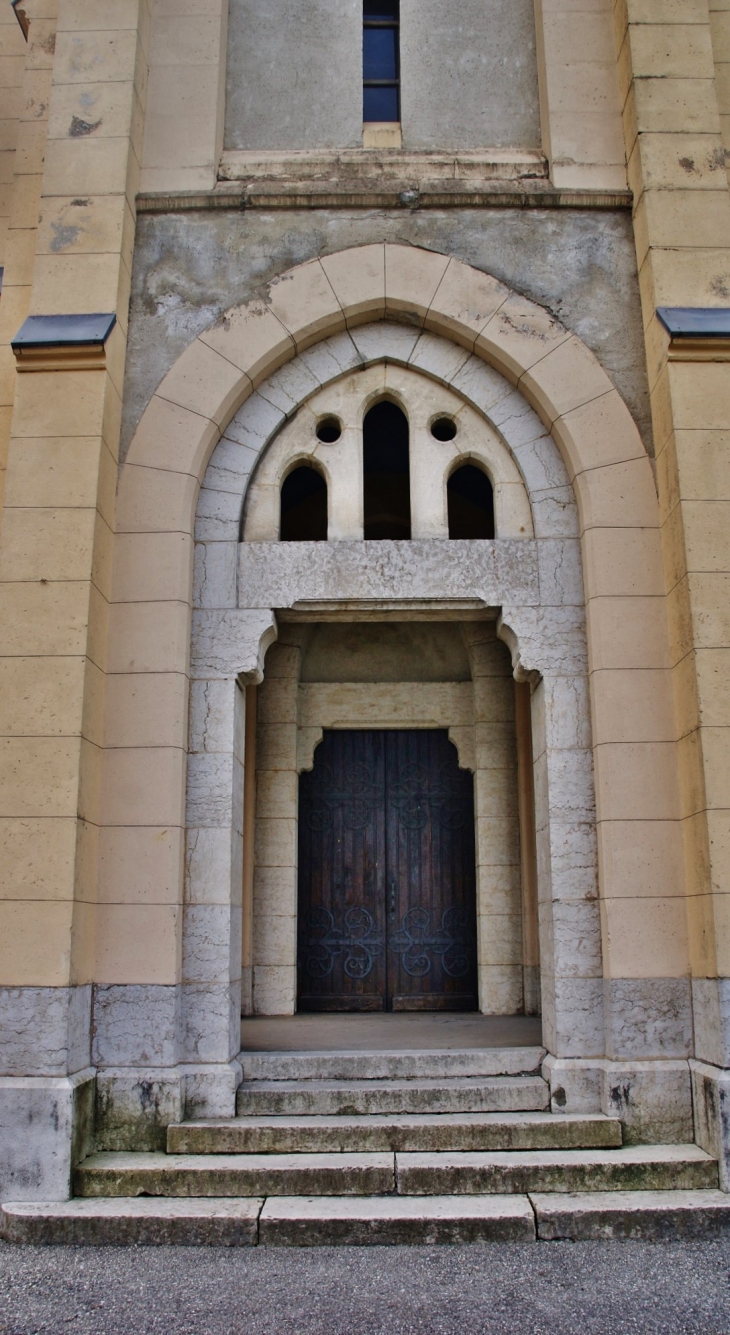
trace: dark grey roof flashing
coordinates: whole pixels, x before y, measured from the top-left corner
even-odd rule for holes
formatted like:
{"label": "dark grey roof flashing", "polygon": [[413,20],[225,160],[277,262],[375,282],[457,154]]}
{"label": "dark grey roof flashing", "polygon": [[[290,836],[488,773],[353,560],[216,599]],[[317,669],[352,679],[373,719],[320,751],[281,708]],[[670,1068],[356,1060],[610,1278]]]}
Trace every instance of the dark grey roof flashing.
{"label": "dark grey roof flashing", "polygon": [[716,308],[658,307],[657,312],[659,319],[672,337],[725,338],[730,337],[730,308]]}
{"label": "dark grey roof flashing", "polygon": [[103,313],[78,315],[34,315],[27,318],[13,340],[11,345],[14,351],[31,348],[88,346],[92,345],[103,346],[109,336],[116,321],[116,314]]}

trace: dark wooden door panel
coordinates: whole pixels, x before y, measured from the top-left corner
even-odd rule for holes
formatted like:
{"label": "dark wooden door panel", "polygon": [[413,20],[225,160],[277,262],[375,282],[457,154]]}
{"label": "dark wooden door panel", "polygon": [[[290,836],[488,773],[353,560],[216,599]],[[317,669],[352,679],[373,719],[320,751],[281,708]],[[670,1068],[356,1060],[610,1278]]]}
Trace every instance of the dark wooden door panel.
{"label": "dark wooden door panel", "polygon": [[327,733],[315,753],[315,768],[300,777],[299,831],[298,991],[301,1010],[382,1010],[385,1004],[386,982],[384,877],[385,871],[384,822],[384,759],[383,734],[378,732],[345,731]]}
{"label": "dark wooden door panel", "polygon": [[386,833],[388,892],[388,1000],[390,1009],[476,1009],[477,998],[475,850],[472,774],[459,770],[457,752],[445,731],[396,731],[385,735]]}
{"label": "dark wooden door panel", "polygon": [[300,778],[298,964],[300,1010],[476,1009],[477,997],[476,906],[473,782],[471,774],[458,769],[457,753],[444,731],[328,731],[315,753],[314,769]]}

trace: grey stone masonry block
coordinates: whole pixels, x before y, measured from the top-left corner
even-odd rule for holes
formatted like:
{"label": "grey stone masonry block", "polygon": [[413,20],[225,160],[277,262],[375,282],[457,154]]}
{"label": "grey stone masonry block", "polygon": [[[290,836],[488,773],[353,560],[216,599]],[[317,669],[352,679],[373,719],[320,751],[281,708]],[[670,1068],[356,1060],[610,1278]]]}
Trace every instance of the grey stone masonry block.
{"label": "grey stone masonry block", "polygon": [[97,1149],[109,1151],[152,1151],[164,1148],[168,1123],[180,1121],[184,1113],[183,1084],[179,1069],[136,1068],[106,1069],[98,1074],[96,1085],[95,1144]]}
{"label": "grey stone masonry block", "polygon": [[730,1070],[719,1068],[709,1064],[692,1060],[689,1064],[691,1072],[695,1127],[695,1139],[706,1151],[716,1157],[719,1163],[720,1186],[726,1192],[730,1192]]}
{"label": "grey stone masonry block", "polygon": [[333,1154],[174,1156],[162,1154],[110,1154],[92,1155],[77,1169],[74,1178],[76,1195],[87,1197],[135,1196],[143,1193],[158,1196],[366,1195],[392,1193],[395,1187],[393,1154]]}
{"label": "grey stone masonry block", "polygon": [[589,1061],[577,1058],[557,1058],[549,1054],[543,1063],[542,1072],[550,1087],[550,1106],[554,1114],[573,1115],[595,1113],[601,1108],[603,1065],[600,1061]]}
{"label": "grey stone masonry block", "polygon": [[606,1062],[603,1071],[602,1108],[607,1115],[621,1118],[625,1144],[645,1143],[649,1144],[690,1142],[693,1138],[692,1092],[688,1061],[654,1061],[627,1063]]}
{"label": "grey stone masonry block", "polygon": [[90,1151],[93,1127],[94,1071],[90,1068],[69,1077],[0,1077],[0,1200],[17,1200],[64,1201],[70,1196],[72,1171],[76,1163]]}
{"label": "grey stone masonry block", "polygon": [[300,149],[356,147],[362,143],[362,7],[358,0],[312,0],[304,7],[299,0],[231,0],[229,18],[225,144],[229,149]]}
{"label": "grey stone masonry block", "polygon": [[241,1081],[241,1066],[237,1060],[226,1063],[180,1067],[184,1083],[184,1115],[186,1120],[196,1118],[210,1118],[221,1119],[235,1116],[236,1091]]}
{"label": "grey stone masonry block", "polygon": [[690,983],[686,978],[652,978],[648,979],[606,979],[604,985],[606,1028],[606,1056],[619,1060],[666,1058],[688,1058],[692,1052],[692,1021]]}
{"label": "grey stone masonry block", "polygon": [[[275,604],[255,604],[247,610],[235,609],[224,611],[197,610],[192,613],[191,677],[201,679],[232,679],[240,675],[259,681],[263,678],[263,663],[266,650],[275,637],[276,629],[273,613],[268,609]],[[241,589],[241,596],[247,598],[246,589]],[[277,546],[271,543],[269,552]]]}
{"label": "grey stone masonry block", "polygon": [[531,0],[512,0],[506,5],[500,0],[460,0],[458,7],[444,6],[441,0],[400,0],[401,46],[402,121],[405,147],[416,149],[475,149],[490,146],[539,147],[540,134],[534,12]]}
{"label": "grey stone masonry block", "polygon": [[71,987],[34,987],[0,988],[0,1073],[15,1076],[65,1075],[74,1073],[90,1066],[91,986]]}
{"label": "grey stone masonry block", "polygon": [[179,990],[176,986],[128,984],[124,985],[97,985],[94,990],[92,1051],[94,1064],[101,1067],[170,1067],[176,1064],[180,1008]]}
{"label": "grey stone masonry block", "polygon": [[285,608],[300,600],[371,599],[403,598],[405,589],[411,599],[480,599],[487,607],[507,602],[534,606],[539,602],[536,543],[528,540],[504,540],[496,542],[445,539],[421,541],[343,541],[335,543],[243,543],[239,550],[239,586],[242,605],[251,608]]}
{"label": "grey stone masonry block", "polygon": [[695,1055],[697,1059],[720,1067],[730,1067],[730,978],[697,978],[692,980],[692,993],[695,1045]]}
{"label": "grey stone masonry block", "polygon": [[237,606],[237,540],[214,542],[200,542],[195,544],[194,555],[193,596],[193,606],[200,608],[224,608]]}
{"label": "grey stone masonry block", "polygon": [[[193,1064],[226,1063],[237,1055],[240,1044],[241,984],[240,975],[228,981],[214,982],[186,982],[182,989],[182,1022],[181,1043],[183,1061]],[[231,935],[232,944],[238,940],[238,957],[240,961],[240,913]]]}

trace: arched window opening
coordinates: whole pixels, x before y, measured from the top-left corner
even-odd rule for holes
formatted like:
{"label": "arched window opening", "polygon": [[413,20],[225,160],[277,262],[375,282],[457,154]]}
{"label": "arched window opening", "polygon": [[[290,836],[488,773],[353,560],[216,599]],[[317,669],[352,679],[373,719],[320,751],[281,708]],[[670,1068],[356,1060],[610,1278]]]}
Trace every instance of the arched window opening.
{"label": "arched window opening", "polygon": [[409,463],[409,432],[407,419],[401,409],[389,401],[382,401],[374,406],[365,417],[363,425],[364,513],[364,536],[366,540],[410,539],[411,529]]}
{"label": "arched window opening", "polygon": [[305,464],[294,469],[286,478],[281,488],[280,541],[327,541],[327,486],[324,479],[315,468]]}
{"label": "arched window opening", "polygon": [[449,539],[493,539],[495,535],[493,490],[490,480],[482,469],[472,464],[464,464],[450,476],[447,486],[448,517]]}

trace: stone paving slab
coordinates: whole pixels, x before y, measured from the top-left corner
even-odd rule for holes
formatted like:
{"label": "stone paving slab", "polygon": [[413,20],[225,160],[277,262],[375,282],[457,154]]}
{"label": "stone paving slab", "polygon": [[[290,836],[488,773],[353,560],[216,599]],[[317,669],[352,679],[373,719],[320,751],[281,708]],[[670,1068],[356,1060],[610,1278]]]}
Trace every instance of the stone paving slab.
{"label": "stone paving slab", "polygon": [[534,1242],[535,1238],[534,1214],[527,1196],[490,1196],[465,1199],[437,1196],[422,1198],[386,1197],[365,1199],[280,1197],[266,1201],[260,1217],[259,1234],[261,1245],[310,1246],[337,1244],[357,1245],[462,1243],[482,1241]]}
{"label": "stone paving slab", "polygon": [[242,1117],[223,1122],[201,1121],[169,1126],[166,1146],[170,1154],[290,1153],[299,1152],[365,1151],[435,1152],[440,1151],[474,1151],[554,1148],[619,1147],[623,1141],[620,1121],[599,1114],[565,1115],[537,1112],[509,1113],[405,1114],[391,1116],[319,1117]]}
{"label": "stone paving slab", "polygon": [[168,1199],[137,1197],[108,1199],[76,1199],[62,1203],[5,1203],[0,1211],[0,1235],[8,1242],[42,1245],[55,1244],[80,1245],[124,1245],[249,1246],[257,1244],[259,1216],[264,1198],[212,1199]]}
{"label": "stone paving slab", "polygon": [[730,1196],[718,1190],[628,1191],[558,1194],[531,1193],[530,1198],[536,1214],[537,1236],[541,1240],[599,1241],[613,1239],[629,1239],[656,1241],[702,1239],[730,1235]]}
{"label": "stone paving slab", "polygon": [[469,1048],[486,1049],[540,1046],[542,1038],[540,1017],[512,1016],[484,1016],[478,1013],[412,1013],[340,1014],[313,1014],[299,1013],[293,1016],[261,1016],[244,1018],[241,1023],[242,1058],[253,1052],[355,1051],[432,1050],[438,1049],[461,1050]]}
{"label": "stone paving slab", "polygon": [[566,1192],[616,1190],[716,1189],[718,1185],[717,1162],[696,1145],[639,1145],[610,1150],[566,1150],[497,1152],[489,1153],[396,1154],[396,1172],[399,1194],[472,1194],[516,1192]]}

